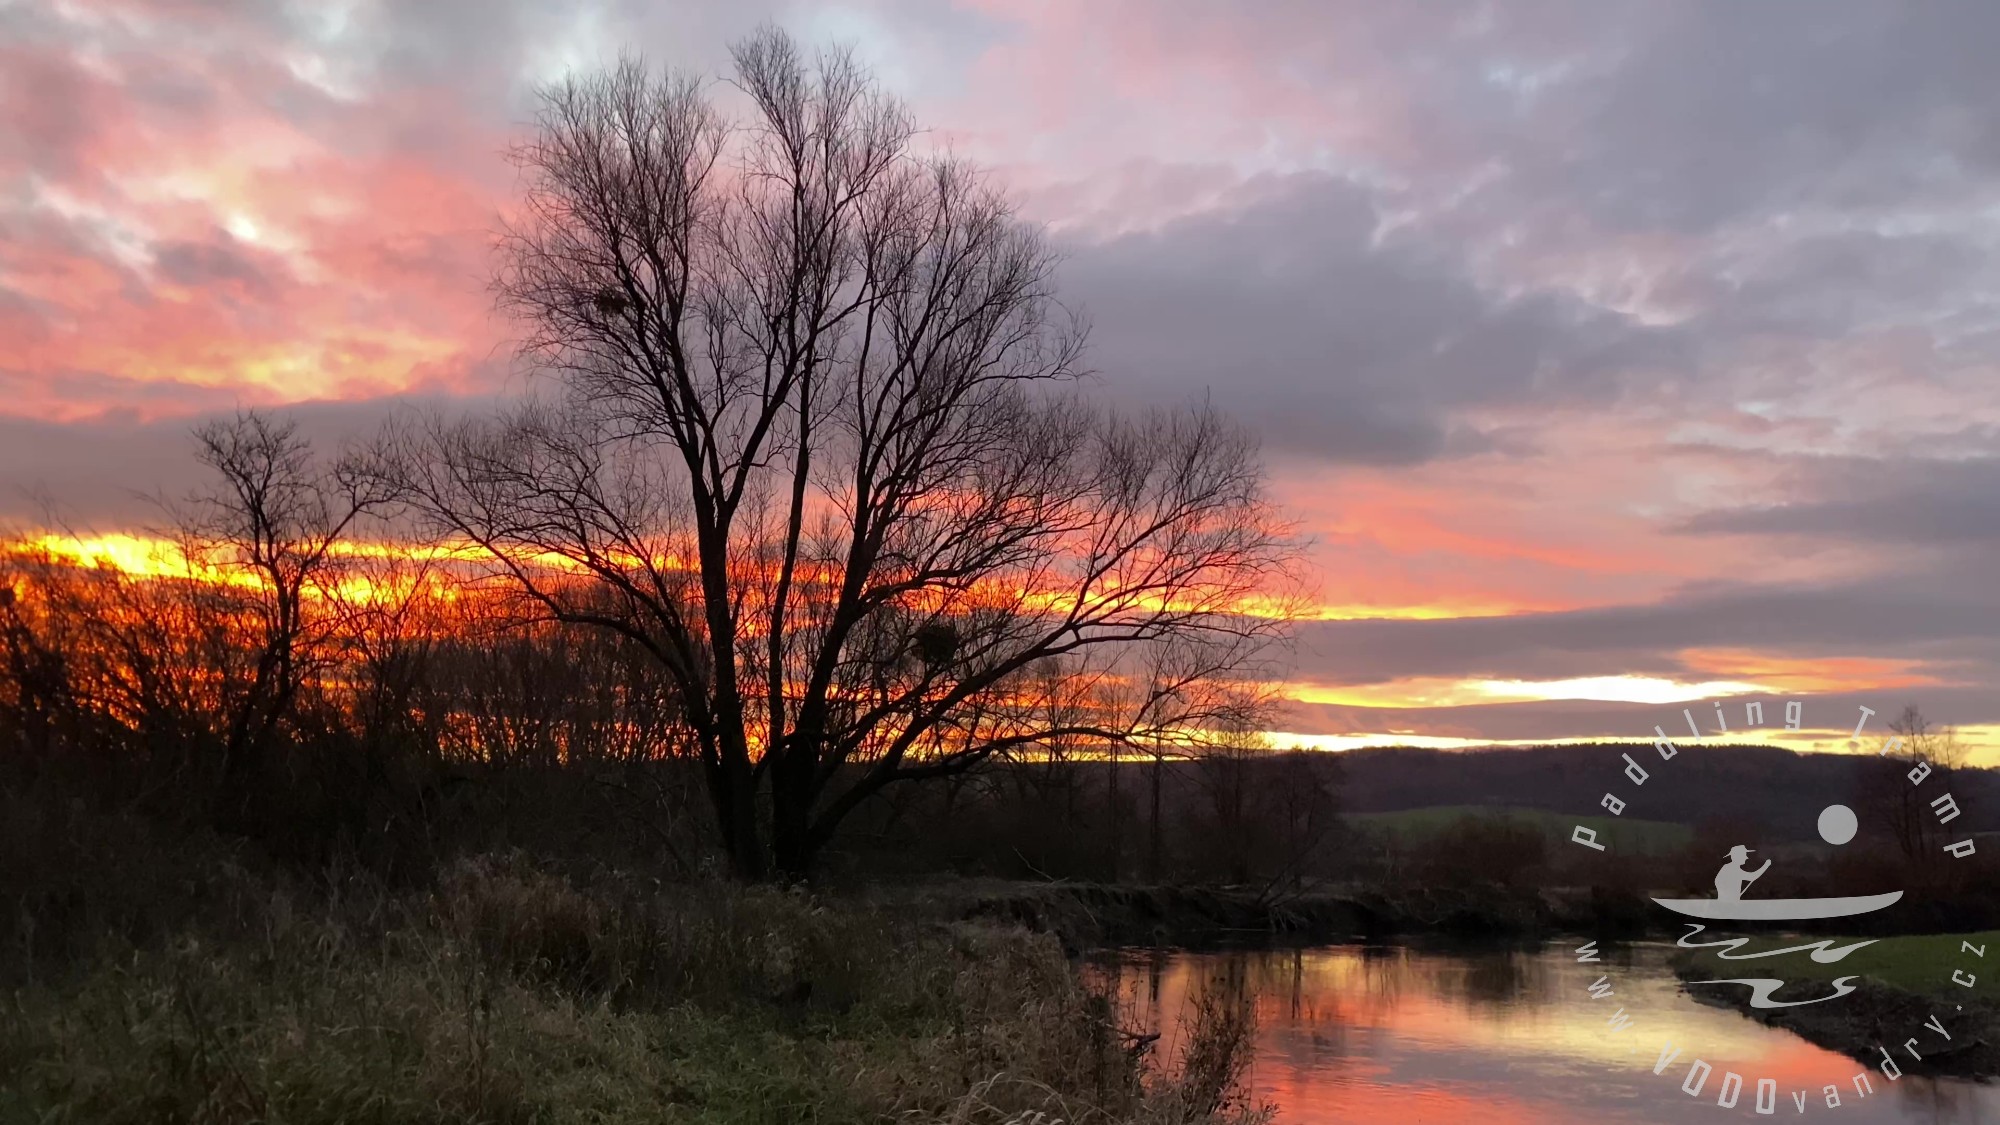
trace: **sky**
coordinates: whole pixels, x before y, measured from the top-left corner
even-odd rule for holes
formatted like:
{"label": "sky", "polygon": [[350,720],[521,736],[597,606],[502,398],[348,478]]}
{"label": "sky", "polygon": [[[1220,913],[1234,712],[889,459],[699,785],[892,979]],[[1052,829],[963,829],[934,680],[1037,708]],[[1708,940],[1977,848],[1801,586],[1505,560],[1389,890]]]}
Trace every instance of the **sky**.
{"label": "sky", "polygon": [[191,425],[243,406],[283,407],[325,443],[365,434],[403,402],[476,409],[519,392],[525,377],[490,294],[491,238],[518,185],[504,150],[526,133],[538,84],[636,52],[659,64],[719,72],[731,42],[772,21],[810,42],[851,45],[943,144],[985,166],[1062,248],[1061,294],[1089,316],[1097,394],[1119,403],[1185,400],[1205,393],[1262,435],[1275,495],[1306,533],[1316,610],[1292,648],[1280,740],[1332,747],[1387,740],[1435,744],[1647,736],[1690,700],[1811,699],[1796,745],[1840,749],[1861,705],[1886,716],[1913,702],[2000,762],[2000,122],[2000,5],[1963,2],[1510,0],[1504,3],[881,0],[806,5],[733,0],[336,2],[0,0],[0,520],[129,532],[147,518],[137,493],[192,483]]}

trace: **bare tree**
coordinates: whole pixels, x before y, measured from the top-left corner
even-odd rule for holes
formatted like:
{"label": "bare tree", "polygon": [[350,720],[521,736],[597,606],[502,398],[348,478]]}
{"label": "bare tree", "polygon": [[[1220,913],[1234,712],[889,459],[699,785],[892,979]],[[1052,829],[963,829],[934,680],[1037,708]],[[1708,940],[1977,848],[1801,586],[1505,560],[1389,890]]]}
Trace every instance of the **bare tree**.
{"label": "bare tree", "polygon": [[1081,669],[1072,669],[1066,661],[1054,658],[1042,662],[1033,670],[1035,696],[1041,700],[1044,711],[1041,721],[1052,731],[1059,732],[1038,743],[1013,749],[1004,756],[1009,761],[1016,799],[1059,809],[1061,830],[1067,835],[1076,831],[1077,803],[1081,793],[1080,765],[1092,751],[1103,749],[1099,740],[1076,732],[1108,706],[1106,676]]}
{"label": "bare tree", "polygon": [[1207,800],[1213,831],[1206,850],[1215,866],[1230,883],[1243,884],[1251,879],[1253,861],[1259,850],[1256,838],[1259,828],[1255,772],[1261,759],[1267,764],[1271,757],[1265,738],[1245,729],[1214,740],[1197,758],[1196,780]]}
{"label": "bare tree", "polygon": [[1245,733],[1258,729],[1277,701],[1270,684],[1243,678],[1231,650],[1204,643],[1185,645],[1169,642],[1146,646],[1140,661],[1145,674],[1139,685],[1140,706],[1137,725],[1143,733],[1142,749],[1152,760],[1148,771],[1149,801],[1148,877],[1157,883],[1163,876],[1165,832],[1163,802],[1168,763],[1202,757],[1218,747],[1242,744]]}
{"label": "bare tree", "polygon": [[379,465],[431,532],[475,544],[498,577],[552,619],[610,629],[644,648],[679,688],[728,856],[739,875],[801,874],[849,812],[891,783],[955,774],[999,753],[1073,736],[1120,740],[1163,714],[1142,698],[1117,711],[1048,707],[1034,670],[1059,657],[1082,674],[1112,674],[1135,646],[1203,648],[1216,668],[1251,662],[1282,622],[1238,611],[1283,570],[1288,549],[1264,502],[1254,444],[1206,407],[1118,419],[1073,397],[1084,332],[1053,297],[1053,253],[968,166],[917,152],[910,117],[844,52],[808,60],[785,34],[767,30],[735,49],[735,81],[749,112],[731,121],[694,78],[654,75],[636,61],[547,90],[537,136],[517,153],[529,186],[497,288],[531,328],[527,344],[558,388],[500,421],[413,424],[385,440]]}
{"label": "bare tree", "polygon": [[1323,752],[1272,749],[1264,735],[1247,727],[1224,731],[1195,751],[1192,777],[1205,800],[1191,827],[1208,871],[1238,885],[1261,879],[1267,896],[1302,881],[1339,827],[1337,790],[1339,769],[1337,757]]}
{"label": "bare tree", "polygon": [[247,675],[224,684],[221,713],[225,715],[217,812],[223,823],[241,823],[266,758],[272,734],[291,713],[305,679],[320,662],[334,659],[338,612],[314,612],[328,605],[343,562],[335,550],[359,520],[388,499],[384,484],[349,464],[322,464],[293,422],[279,422],[253,410],[197,429],[198,459],[214,473],[217,480],[176,508],[183,551],[212,597],[233,597],[237,617],[247,620]]}
{"label": "bare tree", "polygon": [[1947,771],[1963,767],[1967,756],[1966,748],[1959,738],[1955,726],[1940,727],[1930,721],[1915,704],[1908,704],[1889,725],[1896,738],[1891,741],[1900,743],[1896,752],[1929,763],[1936,770]]}
{"label": "bare tree", "polygon": [[1915,704],[1908,705],[1888,724],[1893,735],[1881,754],[1860,771],[1858,803],[1865,816],[1892,840],[1909,864],[1932,866],[1944,841],[1944,832],[1929,807],[1929,799],[1948,790],[1950,772],[1963,765],[1967,754],[1954,729],[1936,727]]}
{"label": "bare tree", "polygon": [[328,608],[337,622],[338,658],[348,687],[349,718],[363,753],[371,758],[388,753],[392,748],[435,744],[444,736],[439,728],[443,717],[421,706],[435,671],[433,665],[450,630],[461,623],[446,616],[448,577],[440,559],[429,553],[405,554],[392,551],[355,556],[343,582],[328,585]]}
{"label": "bare tree", "polygon": [[209,812],[203,799],[189,800],[193,793],[208,795],[215,749],[220,746],[220,712],[247,665],[239,657],[234,596],[187,575],[139,577],[107,563],[81,565],[44,546],[11,552],[8,561],[16,597],[7,615],[25,661],[18,690],[27,690],[27,706],[75,727],[74,753],[136,758],[146,767],[132,778],[142,799],[158,794],[183,811]]}

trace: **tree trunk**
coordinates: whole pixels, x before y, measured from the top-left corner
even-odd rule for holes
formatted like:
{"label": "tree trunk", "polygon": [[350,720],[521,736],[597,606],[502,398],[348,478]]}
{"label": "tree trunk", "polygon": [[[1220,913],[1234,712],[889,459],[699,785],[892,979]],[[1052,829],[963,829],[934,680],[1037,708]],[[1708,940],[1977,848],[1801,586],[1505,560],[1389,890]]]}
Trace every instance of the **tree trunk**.
{"label": "tree trunk", "polygon": [[1153,757],[1151,776],[1150,813],[1150,840],[1149,873],[1150,881],[1156,884],[1162,879],[1162,844],[1161,797],[1164,757],[1156,748]]}
{"label": "tree trunk", "polygon": [[1119,745],[1112,741],[1110,749],[1110,763],[1108,771],[1108,825],[1109,829],[1108,854],[1108,881],[1115,883],[1120,877],[1121,833],[1121,816],[1119,782]]}
{"label": "tree trunk", "polygon": [[734,877],[745,882],[760,881],[769,875],[769,857],[764,848],[759,829],[754,786],[750,771],[739,763],[711,763],[705,769],[707,788],[715,815],[720,839]]}
{"label": "tree trunk", "polygon": [[788,882],[802,882],[809,874],[816,850],[812,813],[814,775],[817,769],[816,755],[808,755],[788,747],[771,767],[772,855],[775,875]]}

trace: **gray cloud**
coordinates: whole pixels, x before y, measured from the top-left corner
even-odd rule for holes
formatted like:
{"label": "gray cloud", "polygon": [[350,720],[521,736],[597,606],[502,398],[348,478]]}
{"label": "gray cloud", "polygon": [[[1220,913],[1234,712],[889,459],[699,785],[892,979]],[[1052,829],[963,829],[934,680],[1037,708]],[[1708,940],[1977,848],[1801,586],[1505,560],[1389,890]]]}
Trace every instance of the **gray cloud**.
{"label": "gray cloud", "polygon": [[1364,685],[1418,677],[1553,679],[1632,673],[1707,678],[1684,662],[1681,653],[1694,649],[1743,649],[1804,660],[1895,657],[1936,664],[1938,670],[1985,683],[2000,682],[2000,653],[1989,644],[2000,632],[2000,591],[1983,559],[1955,559],[1919,571],[1914,568],[1841,584],[1798,587],[1709,582],[1656,603],[1481,618],[1312,622],[1300,626],[1297,675],[1314,682]]}
{"label": "gray cloud", "polygon": [[1733,534],[1787,536],[1893,546],[1911,552],[1964,546],[1989,549],[2000,544],[2000,456],[1954,460],[1833,458],[1812,458],[1796,486],[1801,498],[1780,504],[1709,511],[1684,521],[1678,530],[1697,535]]}
{"label": "gray cloud", "polygon": [[[67,423],[48,422],[0,414],[0,522],[23,526],[40,526],[48,515],[81,531],[122,531],[158,522],[159,510],[150,497],[180,497],[206,482],[203,467],[195,460],[194,428],[209,419],[230,416],[235,406],[218,403],[196,415],[142,422],[114,417]],[[301,403],[272,412],[295,423],[316,448],[332,454],[348,443],[367,441],[397,412],[408,409],[436,409],[448,414],[493,409],[492,399],[399,396],[357,401]]]}
{"label": "gray cloud", "polygon": [[1983,300],[1983,287],[1991,272],[1990,255],[1960,237],[1931,233],[1885,234],[1877,230],[1847,230],[1788,239],[1772,236],[1757,254],[1717,253],[1706,267],[1735,277],[1728,298],[1711,311],[1709,322],[1716,330],[1790,333],[1807,337],[1836,338],[1859,330],[1925,322],[1953,315],[1962,302]]}
{"label": "gray cloud", "polygon": [[273,267],[281,271],[285,269],[280,257],[247,247],[224,231],[213,231],[208,241],[171,241],[155,244],[152,250],[154,268],[160,276],[179,285],[199,287],[212,286],[235,286],[247,293],[262,298],[273,297],[276,287],[268,270]]}
{"label": "gray cloud", "polygon": [[1526,209],[1554,223],[1585,216],[1596,230],[1662,229],[1691,234],[1817,205],[1843,209],[1898,208],[1950,199],[1994,170],[2000,155],[2000,130],[1985,109],[2000,91],[1988,49],[2000,34],[2000,9],[1976,0],[1894,5],[1862,0],[1783,0],[1749,5],[1723,0],[1559,0],[1493,5],[1469,1],[1406,7],[1392,16],[1358,4],[1348,20],[1327,19],[1323,7],[1279,8],[1264,44],[1287,58],[1322,60],[1320,85],[1334,89],[1370,60],[1346,58],[1345,29],[1358,21],[1382,62],[1362,80],[1380,83],[1403,104],[1415,156],[1396,166],[1401,174],[1461,177],[1477,166],[1496,172],[1464,204],[1498,221],[1519,220]]}
{"label": "gray cloud", "polygon": [[1066,293],[1086,307],[1094,324],[1092,362],[1108,374],[1112,388],[1133,396],[1182,395],[1207,389],[1286,452],[1353,464],[1407,464],[1486,447],[1454,417],[1465,408],[1534,398],[1610,402],[1637,380],[1658,378],[1681,363],[1676,335],[1546,293],[1510,299],[1485,292],[1471,282],[1452,258],[1414,240],[1382,239],[1372,193],[1348,181],[1303,174],[1255,193],[1262,200],[1236,211],[1185,218],[1163,228],[1076,247],[1065,271]]}

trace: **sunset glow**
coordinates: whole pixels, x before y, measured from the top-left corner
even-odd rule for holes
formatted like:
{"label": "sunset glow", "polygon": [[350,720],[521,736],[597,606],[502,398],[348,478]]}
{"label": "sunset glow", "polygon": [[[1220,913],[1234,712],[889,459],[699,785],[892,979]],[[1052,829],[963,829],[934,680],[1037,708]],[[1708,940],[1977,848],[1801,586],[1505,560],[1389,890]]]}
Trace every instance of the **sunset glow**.
{"label": "sunset glow", "polygon": [[0,998],[0,1102],[22,1121],[904,1122],[908,1125],[1670,1125],[1797,1116],[1871,1125],[2000,1120],[2000,5],[1834,0],[1244,0],[0,0]]}
{"label": "sunset glow", "polygon": [[[1131,8],[960,4],[951,35],[907,32],[894,2],[814,22],[806,35],[851,38],[943,143],[978,160],[1061,240],[1063,297],[1092,320],[1094,392],[1123,407],[1209,396],[1263,438],[1277,503],[1310,543],[1303,600],[1238,598],[1239,612],[1298,616],[1290,711],[1271,723],[1319,746],[1394,737],[1477,743],[1492,706],[1547,740],[1619,735],[1653,706],[1770,693],[1920,705],[1943,724],[1993,727],[2000,608],[1990,581],[2000,365],[1974,295],[1994,289],[1992,262],[1957,250],[2000,240],[1978,171],[1958,165],[1923,199],[1858,187],[1911,164],[1898,127],[1781,154],[1697,130],[1664,137],[1575,107],[1654,104],[1623,63],[1636,42],[1712,62],[1691,12],[1638,27],[1519,14],[1469,30],[1427,13],[1355,39],[1298,10],[1227,22]],[[14,6],[1,15],[0,81],[19,144],[0,152],[0,171],[23,188],[0,201],[0,459],[14,528],[39,527],[45,499],[82,538],[39,538],[42,549],[143,574],[183,573],[187,563],[145,536],[131,494],[195,482],[185,434],[194,422],[247,405],[292,409],[323,445],[365,438],[396,409],[471,410],[518,395],[535,380],[489,295],[493,234],[519,201],[505,149],[522,137],[536,84],[634,49],[666,63],[714,68],[726,41],[769,16],[762,10],[622,12],[595,20],[514,4],[468,43],[395,8],[364,5],[326,19],[125,3]],[[1723,120],[1687,83],[1666,112]],[[1757,68],[1718,76],[1716,90],[1764,88]],[[1843,108],[1859,121],[1922,105]],[[1618,721],[1571,704],[1629,705]],[[1504,76],[1548,73],[1532,94]],[[1950,83],[1910,84],[1916,103]]]}

